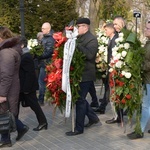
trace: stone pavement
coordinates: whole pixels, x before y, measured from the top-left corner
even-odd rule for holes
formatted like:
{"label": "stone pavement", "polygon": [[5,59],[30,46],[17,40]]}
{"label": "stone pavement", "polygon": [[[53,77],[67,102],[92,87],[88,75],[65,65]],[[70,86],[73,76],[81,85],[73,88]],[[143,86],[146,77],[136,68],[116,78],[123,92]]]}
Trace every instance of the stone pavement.
{"label": "stone pavement", "polygon": [[[122,127],[120,124],[115,124],[109,125],[105,123],[105,120],[112,118],[112,112],[109,104],[107,107],[107,112],[103,115],[98,115],[101,121],[101,123],[94,125],[87,129],[85,129],[84,133],[76,136],[70,137],[66,136],[64,133],[71,130],[71,118],[65,120],[63,114],[61,114],[59,110],[56,110],[55,118],[53,115],[53,106],[48,106],[50,105],[46,104],[42,108],[48,120],[48,130],[43,130],[39,132],[33,131],[32,129],[37,126],[37,121],[34,114],[30,108],[21,108],[20,118],[25,124],[29,126],[29,130],[20,141],[16,142],[15,139],[17,133],[12,133],[11,135],[13,146],[10,148],[2,148],[5,150],[148,150],[150,147],[150,134],[147,133],[147,130],[150,129],[150,120],[146,129],[145,134],[143,139],[133,140],[129,140],[125,135],[133,130],[133,126],[132,128],[128,125]],[[99,94],[101,86],[97,84],[96,86],[98,99],[103,96]],[[86,97],[90,103],[90,96]],[[126,116],[124,120],[127,120]],[[88,121],[86,117],[86,122]]]}

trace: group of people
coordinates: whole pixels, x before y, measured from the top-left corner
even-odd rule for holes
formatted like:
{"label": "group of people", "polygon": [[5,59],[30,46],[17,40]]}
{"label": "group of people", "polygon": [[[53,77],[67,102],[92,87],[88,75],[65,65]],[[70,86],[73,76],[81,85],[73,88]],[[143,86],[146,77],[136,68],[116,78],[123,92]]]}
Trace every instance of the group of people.
{"label": "group of people", "polygon": [[[9,110],[14,114],[16,121],[18,135],[16,140],[20,140],[23,136],[29,129],[28,126],[23,124],[19,119],[19,111],[20,101],[26,101],[27,105],[34,111],[36,116],[39,123],[37,127],[32,130],[39,131],[43,129],[47,129],[48,125],[47,120],[40,106],[44,104],[45,88],[45,84],[44,79],[46,75],[45,67],[47,63],[49,63],[52,56],[55,41],[53,37],[53,32],[50,24],[47,22],[42,25],[42,32],[37,35],[40,44],[42,44],[44,48],[43,54],[37,57],[40,63],[39,66],[38,81],[37,79],[37,75],[35,71],[35,64],[33,59],[27,46],[27,39],[24,37],[15,36],[7,27],[0,27],[0,95],[0,112],[6,111],[9,103]],[[76,21],[76,25],[78,29],[78,33],[77,40],[78,40],[77,49],[83,53],[86,56],[84,70],[82,75],[82,79],[80,83],[79,97],[76,103],[76,116],[75,127],[74,131],[65,132],[67,136],[74,136],[83,133],[85,127],[89,127],[100,122],[100,120],[96,113],[104,114],[109,101],[112,103],[110,99],[109,76],[109,72],[108,71],[107,76],[104,82],[105,84],[105,93],[100,105],[99,104],[97,99],[96,92],[94,85],[94,81],[96,80],[96,70],[95,63],[96,55],[98,51],[98,42],[96,37],[90,31],[90,20],[87,18],[80,18]],[[145,35],[148,39],[148,40],[145,46],[146,52],[143,66],[144,74],[144,79],[146,86],[146,91],[144,91],[142,110],[141,124],[142,134],[137,134],[135,131],[127,135],[130,139],[142,138],[144,135],[144,131],[147,123],[150,116],[150,73],[150,22],[146,22]],[[114,18],[113,23],[109,23],[104,26],[105,34],[109,37],[108,48],[107,47],[108,55],[108,64],[112,56],[112,48],[116,45],[115,40],[118,36],[118,33],[124,28],[126,28],[125,21],[122,17],[119,16]],[[106,121],[107,124],[117,123],[121,123],[123,120],[123,110],[115,108],[113,104],[111,104],[114,116],[112,119]],[[5,147],[12,147],[10,133],[6,133],[1,135],[1,141],[0,148]],[[86,99],[88,93],[90,93],[92,97],[92,102],[93,103],[89,104]],[[89,120],[88,124],[84,124],[85,116],[87,116]],[[39,97],[37,98],[36,90],[39,89]],[[97,107],[96,109],[92,109],[92,106]]]}
{"label": "group of people", "polygon": [[[68,136],[72,136],[76,135],[81,134],[84,132],[84,127],[89,127],[94,124],[98,123],[100,121],[96,114],[98,111],[100,114],[104,114],[105,112],[106,107],[109,101],[111,102],[112,110],[114,115],[112,119],[106,121],[107,124],[120,123],[122,123],[124,114],[123,109],[116,107],[110,98],[109,75],[109,71],[107,72],[107,76],[105,80],[105,91],[103,99],[101,99],[101,103],[98,107],[98,102],[94,85],[95,77],[95,62],[96,54],[98,50],[98,46],[97,39],[92,34],[89,29],[90,27],[90,20],[87,18],[79,18],[76,23],[78,28],[78,43],[77,47],[79,51],[83,52],[86,57],[85,62],[85,68],[83,72],[82,79],[82,80],[79,85],[80,85],[80,89],[79,93],[80,97],[77,101],[76,104],[76,119],[75,130],[73,131],[66,132],[67,137]],[[143,76],[144,85],[146,85],[146,87],[143,91],[141,115],[141,129],[142,133],[136,133],[135,131],[126,135],[130,139],[134,139],[143,138],[146,125],[150,117],[150,98],[149,100],[150,94],[149,96],[150,92],[149,86],[150,82],[150,22],[149,20],[146,24],[145,31],[144,33],[148,40],[147,41],[144,47],[145,49],[145,53],[143,65],[144,77]],[[126,24],[124,18],[120,16],[116,16],[118,17],[115,17],[112,23],[109,23],[104,26],[104,28],[106,35],[109,39],[107,51],[107,56],[108,55],[107,59],[108,65],[112,56],[112,48],[116,46],[116,41],[115,41],[118,37],[118,33],[122,32],[123,29],[127,30],[126,28]],[[86,97],[89,92],[92,98],[92,101],[90,105],[89,104],[86,99]],[[85,116],[87,116],[89,120],[88,124],[84,124],[85,118]],[[94,109],[91,109],[93,106],[98,108]],[[109,64],[107,69],[108,71],[109,69]],[[148,130],[148,133],[150,133],[150,130]]]}
{"label": "group of people", "polygon": [[[18,134],[16,138],[16,141],[20,140],[29,129],[30,128],[19,120],[19,114],[20,102],[24,102],[26,106],[29,106],[34,112],[36,116],[38,122],[38,126],[32,130],[39,131],[43,129],[47,129],[48,125],[47,120],[40,105],[44,105],[45,84],[44,79],[46,74],[45,69],[45,65],[49,62],[53,52],[54,40],[51,32],[51,28],[50,24],[46,22],[42,26],[42,32],[39,36],[40,41],[44,48],[43,54],[37,58],[40,62],[40,67],[39,78],[37,75],[35,68],[35,63],[33,57],[30,53],[28,46],[28,41],[25,37],[17,36],[13,33],[6,27],[1,26],[0,29],[0,81],[1,79],[0,86],[0,114],[8,110],[14,114],[15,120]],[[10,134],[8,131],[7,133],[1,134],[0,148],[5,147],[10,147],[12,146]],[[39,98],[37,98],[37,90],[39,90]]]}

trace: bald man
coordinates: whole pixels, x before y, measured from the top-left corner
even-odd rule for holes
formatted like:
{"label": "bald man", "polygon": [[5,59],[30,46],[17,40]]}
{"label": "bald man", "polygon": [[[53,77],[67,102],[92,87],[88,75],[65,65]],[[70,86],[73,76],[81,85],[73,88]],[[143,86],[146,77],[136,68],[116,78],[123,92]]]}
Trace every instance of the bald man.
{"label": "bald man", "polygon": [[53,30],[52,32],[50,23],[46,22],[44,23],[43,24],[41,29],[43,36],[43,38],[41,40],[41,44],[43,45],[44,49],[43,54],[39,57],[38,58],[40,62],[40,69],[38,81],[39,85],[39,102],[41,106],[44,105],[44,101],[45,91],[46,86],[44,81],[46,74],[45,67],[47,63],[49,63],[53,53],[53,50],[55,41],[53,37]]}

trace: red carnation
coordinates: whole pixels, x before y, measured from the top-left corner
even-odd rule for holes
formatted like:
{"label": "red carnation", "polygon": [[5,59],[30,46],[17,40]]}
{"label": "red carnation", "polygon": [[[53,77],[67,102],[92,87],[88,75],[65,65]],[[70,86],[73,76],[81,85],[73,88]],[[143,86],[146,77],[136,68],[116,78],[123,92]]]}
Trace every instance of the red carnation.
{"label": "red carnation", "polygon": [[131,95],[129,94],[127,94],[126,97],[128,100],[131,99]]}

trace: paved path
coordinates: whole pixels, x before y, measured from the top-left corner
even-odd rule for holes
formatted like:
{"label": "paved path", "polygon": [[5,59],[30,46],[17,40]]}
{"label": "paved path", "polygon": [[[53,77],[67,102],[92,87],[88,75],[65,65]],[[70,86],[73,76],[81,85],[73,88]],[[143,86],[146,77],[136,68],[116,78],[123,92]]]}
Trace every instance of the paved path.
{"label": "paved path", "polygon": [[[53,116],[53,106],[49,106],[47,103],[46,105],[42,107],[43,110],[48,120],[48,130],[43,130],[39,132],[36,132],[32,130],[33,128],[37,126],[37,119],[36,121],[35,115],[30,108],[21,108],[20,117],[22,121],[30,127],[29,131],[25,135],[20,141],[16,142],[15,139],[16,137],[16,133],[12,133],[11,139],[12,138],[13,147],[11,148],[2,148],[5,150],[61,150],[149,150],[150,148],[150,134],[147,133],[148,127],[148,125],[150,129],[150,120],[146,129],[144,138],[143,139],[133,140],[129,140],[126,136],[126,134],[132,131],[133,131],[133,126],[132,128],[128,125],[126,125],[126,128],[118,124],[113,124],[111,125],[105,124],[105,120],[112,118],[112,112],[109,105],[108,104],[106,114],[97,116],[100,118],[101,122],[87,129],[85,129],[84,134],[79,135],[71,137],[66,136],[64,132],[72,130],[71,129],[71,119],[67,119],[65,122],[64,116],[57,109],[56,114],[54,119]],[[99,96],[100,86],[96,86],[97,92],[98,98]],[[88,99],[90,102],[90,98],[88,95]],[[86,117],[86,122],[88,121]],[[124,119],[127,120],[127,118]]]}

